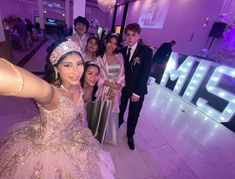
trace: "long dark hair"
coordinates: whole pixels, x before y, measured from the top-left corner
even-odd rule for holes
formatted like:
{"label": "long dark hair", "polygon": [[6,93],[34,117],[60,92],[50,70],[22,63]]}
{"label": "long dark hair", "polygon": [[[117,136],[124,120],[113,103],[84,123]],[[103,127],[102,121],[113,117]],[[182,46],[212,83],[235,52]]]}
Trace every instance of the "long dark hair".
{"label": "long dark hair", "polygon": [[[89,67],[95,67],[99,70],[98,71],[100,75],[100,70],[99,66],[93,63],[86,62],[84,65],[84,71],[80,80],[81,86],[83,89],[85,81],[85,77],[86,71],[87,71]],[[97,83],[99,82],[96,82],[93,88],[92,93],[92,101],[95,101],[96,99],[96,93],[98,89],[98,85]]]}
{"label": "long dark hair", "polygon": [[116,38],[117,43],[117,47],[114,51],[113,53],[115,54],[118,53],[118,48],[120,40],[119,42],[119,36],[116,34],[108,34],[105,39],[105,40],[104,44],[103,44],[99,54],[102,58],[103,57],[105,52],[106,46],[106,45],[110,40],[114,38],[115,40]]}
{"label": "long dark hair", "polygon": [[44,68],[45,70],[45,76],[42,78],[49,83],[54,85],[58,87],[62,84],[62,81],[58,72],[58,76],[56,76],[56,71],[55,73],[54,67],[58,67],[58,66],[63,60],[64,59],[68,56],[72,54],[78,54],[80,58],[81,56],[82,62],[83,60],[82,56],[79,52],[75,51],[71,51],[64,54],[63,54],[55,65],[52,65],[50,61],[50,57],[53,51],[56,47],[60,45],[61,42],[58,41],[54,42],[47,48],[46,64]]}
{"label": "long dark hair", "polygon": [[100,42],[100,41],[96,36],[92,36],[88,38],[87,41],[86,45],[85,50],[86,51],[88,43],[92,40],[94,39],[97,45],[97,50],[95,56],[97,57],[100,50],[100,45],[101,47]]}

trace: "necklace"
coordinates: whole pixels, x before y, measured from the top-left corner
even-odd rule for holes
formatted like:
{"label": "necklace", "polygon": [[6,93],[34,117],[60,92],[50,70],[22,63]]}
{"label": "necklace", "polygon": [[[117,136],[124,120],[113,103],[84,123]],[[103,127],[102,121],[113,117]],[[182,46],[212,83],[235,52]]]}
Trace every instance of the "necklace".
{"label": "necklace", "polygon": [[65,91],[71,94],[74,93],[72,92],[67,89],[61,84],[61,88]]}

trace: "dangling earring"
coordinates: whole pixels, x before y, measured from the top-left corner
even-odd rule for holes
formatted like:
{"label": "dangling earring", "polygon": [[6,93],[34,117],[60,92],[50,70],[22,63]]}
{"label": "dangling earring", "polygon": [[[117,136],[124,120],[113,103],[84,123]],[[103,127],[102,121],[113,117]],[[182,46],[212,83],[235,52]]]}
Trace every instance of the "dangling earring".
{"label": "dangling earring", "polygon": [[55,79],[54,83],[56,86],[60,86],[61,84],[59,78],[58,72],[55,72]]}
{"label": "dangling earring", "polygon": [[58,78],[58,72],[55,72],[55,82]]}

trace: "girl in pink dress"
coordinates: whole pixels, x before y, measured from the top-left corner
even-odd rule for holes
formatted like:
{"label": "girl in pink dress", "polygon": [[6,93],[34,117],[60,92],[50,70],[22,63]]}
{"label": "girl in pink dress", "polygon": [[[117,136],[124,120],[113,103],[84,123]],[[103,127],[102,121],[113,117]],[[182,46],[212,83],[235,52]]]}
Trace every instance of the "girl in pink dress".
{"label": "girl in pink dress", "polygon": [[22,123],[14,127],[4,138],[0,139],[0,179],[13,178],[43,178],[47,179],[68,178],[84,179],[105,178],[109,179],[114,177],[114,168],[110,154],[101,150],[100,145],[86,126],[86,121],[84,111],[83,91],[80,85],[80,78],[84,69],[83,64],[83,60],[79,46],[75,43],[69,40],[56,47],[50,56],[49,61],[51,66],[47,68],[50,72],[48,73],[46,79],[51,82],[49,83],[41,79],[29,72],[10,63],[4,59],[0,59],[0,95],[9,95],[21,97],[34,98],[40,111],[40,115],[27,122]]}
{"label": "girl in pink dress", "polygon": [[124,66],[124,62],[123,57],[121,53],[115,53],[116,51],[119,39],[116,34],[112,34],[107,36],[105,40],[105,47],[102,54],[97,57],[97,63],[100,67],[101,72],[99,81],[98,81],[101,93],[100,96],[101,103],[100,116],[100,135],[99,139],[101,143],[104,141],[112,144],[117,145],[118,141],[118,120],[120,100],[121,94],[121,90],[125,83]]}

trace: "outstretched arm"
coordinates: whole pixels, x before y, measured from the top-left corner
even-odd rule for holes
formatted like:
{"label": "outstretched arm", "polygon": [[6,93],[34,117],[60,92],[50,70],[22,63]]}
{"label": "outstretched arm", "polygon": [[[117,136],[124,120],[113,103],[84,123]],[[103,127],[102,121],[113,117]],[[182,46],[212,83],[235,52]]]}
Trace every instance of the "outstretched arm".
{"label": "outstretched arm", "polygon": [[11,95],[19,97],[32,98],[33,98],[40,104],[47,109],[51,109],[54,108],[55,102],[55,94],[53,88],[45,81],[39,78],[33,74],[22,68],[16,66],[10,63],[3,59],[0,59],[0,94],[8,96]]}

